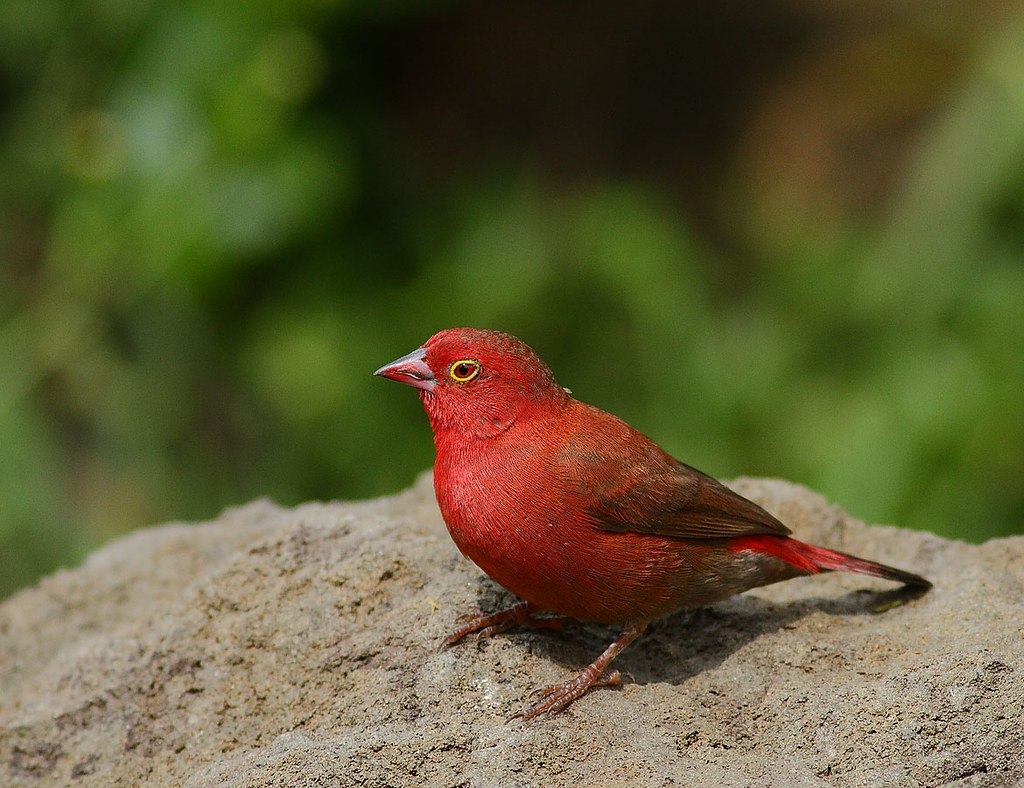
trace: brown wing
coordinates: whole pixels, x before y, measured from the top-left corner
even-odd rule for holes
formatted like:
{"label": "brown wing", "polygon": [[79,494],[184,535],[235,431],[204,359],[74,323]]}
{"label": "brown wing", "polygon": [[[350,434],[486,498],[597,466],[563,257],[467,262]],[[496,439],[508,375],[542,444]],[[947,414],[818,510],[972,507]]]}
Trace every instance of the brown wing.
{"label": "brown wing", "polygon": [[[765,533],[783,535],[791,533],[787,527],[761,507],[734,492],[713,478],[674,459],[648,438],[615,417],[589,406],[583,406],[589,413],[579,421],[588,427],[577,431],[560,452],[559,461],[563,468],[575,481],[573,485],[580,495],[590,521],[600,528],[611,531],[645,533],[684,538],[722,538]],[[596,420],[600,422],[601,430],[592,429]]]}
{"label": "brown wing", "polygon": [[672,475],[654,480],[631,479],[628,473],[622,483],[615,486],[610,495],[602,496],[591,511],[595,524],[606,530],[655,534],[685,538],[721,538],[764,533],[787,535],[791,530],[758,505],[734,492],[716,480],[685,464],[677,463]]}

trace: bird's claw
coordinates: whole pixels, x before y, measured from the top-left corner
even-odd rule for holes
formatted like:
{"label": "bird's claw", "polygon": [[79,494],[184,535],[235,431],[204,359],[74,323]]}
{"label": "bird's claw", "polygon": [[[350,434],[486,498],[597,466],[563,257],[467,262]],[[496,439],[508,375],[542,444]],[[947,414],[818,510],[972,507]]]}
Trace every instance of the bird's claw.
{"label": "bird's claw", "polygon": [[453,644],[470,634],[477,633],[477,638],[486,638],[518,626],[553,629],[560,628],[566,617],[552,614],[537,614],[529,603],[521,602],[506,609],[490,614],[480,613],[462,617],[463,625],[446,639],[444,646]]}
{"label": "bird's claw", "polygon": [[606,669],[593,679],[585,672],[564,683],[546,686],[533,691],[532,696],[542,696],[540,700],[531,706],[508,718],[507,722],[517,719],[528,721],[540,715],[552,716],[563,710],[593,687],[617,685],[621,680],[621,673],[617,670]]}

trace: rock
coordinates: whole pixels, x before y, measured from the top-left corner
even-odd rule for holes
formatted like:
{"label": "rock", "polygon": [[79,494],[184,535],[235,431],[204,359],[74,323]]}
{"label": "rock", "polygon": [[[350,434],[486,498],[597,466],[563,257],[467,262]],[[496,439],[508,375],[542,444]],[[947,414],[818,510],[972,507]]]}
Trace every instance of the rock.
{"label": "rock", "polygon": [[779,481],[739,480],[733,486],[779,515],[801,538],[925,574],[937,587],[919,600],[876,614],[886,582],[840,573],[797,579],[657,623],[617,660],[625,685],[594,690],[559,716],[526,723],[505,720],[523,707],[534,688],[572,676],[610,642],[616,632],[596,625],[571,625],[560,631],[518,632],[440,650],[439,644],[462,613],[505,605],[511,599],[462,558],[446,535],[426,475],[411,490],[394,497],[358,503],[308,504],[289,511],[260,500],[203,525],[168,525],[137,532],[100,550],[78,568],[59,572],[0,604],[0,786],[502,786],[681,785],[694,786],[1010,786],[1024,777],[1024,536],[974,546],[895,528],[864,526],[808,490]]}

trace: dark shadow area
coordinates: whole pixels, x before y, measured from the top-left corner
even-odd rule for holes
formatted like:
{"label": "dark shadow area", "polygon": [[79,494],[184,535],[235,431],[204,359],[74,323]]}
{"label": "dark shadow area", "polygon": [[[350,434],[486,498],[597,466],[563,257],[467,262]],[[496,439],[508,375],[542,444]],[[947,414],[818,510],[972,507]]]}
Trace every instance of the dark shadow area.
{"label": "dark shadow area", "polygon": [[[679,196],[690,215],[711,220],[716,187],[727,164],[729,152],[759,106],[764,92],[813,48],[836,35],[838,24],[785,3],[694,6],[647,0],[627,5],[604,1],[587,5],[586,24],[581,24],[580,7],[571,3],[530,2],[509,7],[458,3],[444,13],[336,31],[365,66],[362,73],[388,115],[425,153],[438,178],[472,169],[493,158],[512,155],[536,161],[553,179],[590,179],[596,171],[652,179]],[[339,72],[323,96],[332,103],[347,101],[346,72]]]}
{"label": "dark shadow area", "polygon": [[[667,618],[653,622],[645,633],[627,648],[612,665],[624,674],[624,680],[642,684],[659,683],[681,684],[702,672],[716,668],[737,650],[763,636],[788,627],[808,615],[819,612],[834,616],[860,616],[880,614],[925,595],[926,590],[902,586],[882,591],[854,590],[836,597],[811,596],[779,605],[750,594],[742,594],[710,606],[683,611]],[[581,670],[598,657],[619,634],[619,628],[568,619],[561,629],[514,629],[496,636],[511,638],[525,644],[531,651],[575,670]],[[477,597],[479,610],[490,613],[515,605],[518,599],[482,576],[478,580]],[[472,635],[452,648],[482,646],[482,640]]]}

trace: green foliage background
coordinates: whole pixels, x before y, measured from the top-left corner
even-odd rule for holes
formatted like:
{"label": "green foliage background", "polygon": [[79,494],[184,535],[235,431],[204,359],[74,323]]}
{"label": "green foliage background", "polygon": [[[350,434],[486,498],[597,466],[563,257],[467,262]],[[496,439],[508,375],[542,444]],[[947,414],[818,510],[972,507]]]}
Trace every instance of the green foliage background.
{"label": "green foliage background", "polygon": [[1024,30],[1024,11],[1012,4],[908,4],[888,13],[839,2],[813,14],[796,3],[767,3],[752,12],[595,3],[585,32],[569,5],[317,0],[247,2],[6,0],[0,17],[0,596],[131,528],[169,519],[198,519],[260,495],[292,505],[306,499],[364,497],[400,490],[433,459],[426,421],[411,391],[370,377],[372,370],[452,324],[500,327],[527,339],[578,397],[621,415],[682,459],[720,476],[777,475],[817,488],[858,516],[974,541],[1024,531]]}

